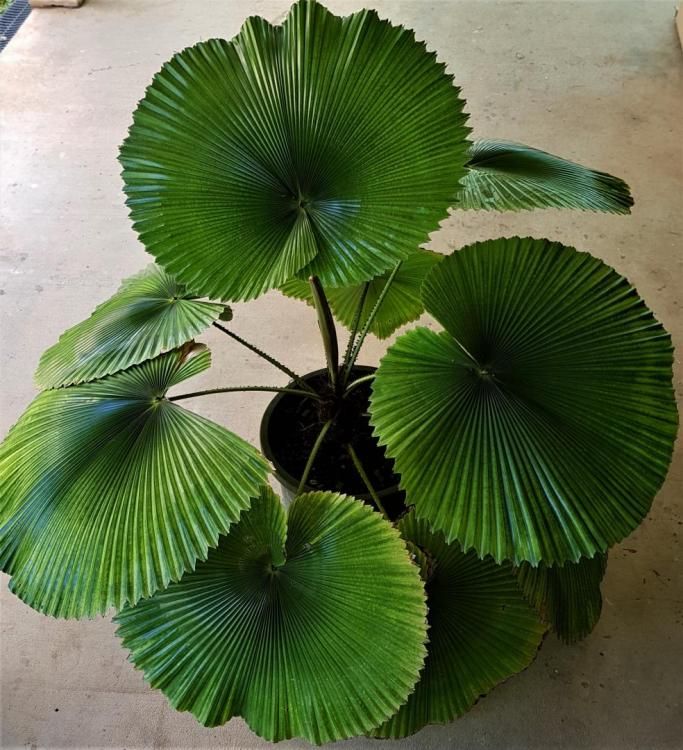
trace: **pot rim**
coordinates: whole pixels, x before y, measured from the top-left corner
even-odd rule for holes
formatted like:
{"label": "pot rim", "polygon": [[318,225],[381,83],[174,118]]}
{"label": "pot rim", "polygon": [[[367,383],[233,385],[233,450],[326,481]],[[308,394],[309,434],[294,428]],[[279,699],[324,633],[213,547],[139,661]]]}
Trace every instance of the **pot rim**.
{"label": "pot rim", "polygon": [[[274,467],[274,474],[277,480],[293,493],[296,493],[300,480],[291,475],[280,463],[275,455],[269,434],[269,427],[272,416],[279,404],[288,394],[280,391],[268,404],[263,414],[260,425],[259,438],[262,452]],[[378,498],[382,499],[400,491],[400,486],[397,484],[377,491]],[[377,367],[366,365],[354,365],[351,372],[359,372],[369,374],[376,371]],[[327,369],[323,368],[303,374],[301,377],[303,380],[327,373]],[[362,501],[373,502],[370,493],[359,493],[352,496]],[[307,484],[304,488],[304,492],[314,492],[319,490]],[[292,380],[287,387],[296,387],[296,383]]]}

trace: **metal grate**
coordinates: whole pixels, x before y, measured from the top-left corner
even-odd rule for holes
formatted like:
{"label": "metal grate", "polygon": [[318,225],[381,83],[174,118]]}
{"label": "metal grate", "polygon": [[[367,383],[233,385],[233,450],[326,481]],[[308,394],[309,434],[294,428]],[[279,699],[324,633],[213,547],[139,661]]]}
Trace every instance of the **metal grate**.
{"label": "metal grate", "polygon": [[28,0],[14,0],[0,17],[0,52],[4,49],[24,21],[28,16],[31,10]]}

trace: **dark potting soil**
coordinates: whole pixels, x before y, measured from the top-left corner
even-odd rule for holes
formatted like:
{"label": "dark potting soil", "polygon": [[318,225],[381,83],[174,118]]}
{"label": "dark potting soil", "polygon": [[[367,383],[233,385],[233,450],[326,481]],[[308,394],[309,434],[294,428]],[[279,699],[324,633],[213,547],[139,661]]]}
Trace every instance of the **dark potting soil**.
{"label": "dark potting soil", "polygon": [[[353,446],[375,490],[379,491],[397,486],[400,478],[393,471],[393,460],[389,459],[372,434],[368,412],[371,383],[367,382],[357,387],[346,398],[318,453],[307,482],[309,488],[338,492],[357,496],[369,493],[345,447],[349,443]],[[317,437],[326,419],[318,402],[312,399],[285,394],[271,414],[269,436],[271,451],[284,470],[294,478],[300,478]],[[395,519],[404,509],[404,494],[398,491],[382,500],[389,515]],[[319,393],[327,384],[327,374],[303,376]],[[373,371],[369,368],[360,368],[352,373],[351,381]]]}

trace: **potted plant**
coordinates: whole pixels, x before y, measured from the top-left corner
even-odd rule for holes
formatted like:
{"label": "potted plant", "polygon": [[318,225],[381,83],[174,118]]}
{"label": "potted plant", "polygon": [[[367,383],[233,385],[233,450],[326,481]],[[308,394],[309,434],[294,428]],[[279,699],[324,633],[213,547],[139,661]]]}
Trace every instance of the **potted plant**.
{"label": "potted plant", "polygon": [[[569,643],[587,635],[599,617],[607,550],[640,524],[666,475],[677,427],[670,338],[625,278],[591,255],[549,240],[513,237],[472,244],[445,257],[421,248],[450,210],[516,210],[550,207],[628,213],[633,200],[624,181],[537,150],[503,141],[472,141],[459,90],[443,66],[412,33],[365,10],[340,19],[313,0],[299,0],[280,27],[251,17],[234,39],[204,41],[175,55],[155,76],[134,114],[120,157],[133,226],[154,261],[42,356],[35,379],[41,390],[0,447],[0,561],[14,593],[36,610],[57,617],[93,617],[117,609],[118,635],[149,682],[208,727],[242,715],[256,733],[273,741],[299,735],[317,744],[358,734],[397,738],[461,715],[484,693],[531,662],[548,627]],[[297,373],[241,337],[230,306],[276,289],[310,303],[317,316],[327,361],[314,373]],[[210,351],[195,339],[213,325],[288,375],[287,386],[247,385],[198,391],[182,384],[210,366]],[[264,416],[260,442],[289,500],[287,508],[267,482],[271,466],[262,453],[229,430],[183,407],[189,397],[256,390],[278,392]],[[375,369],[357,363],[368,334],[386,338],[427,311],[438,327],[417,326],[399,335]]]}

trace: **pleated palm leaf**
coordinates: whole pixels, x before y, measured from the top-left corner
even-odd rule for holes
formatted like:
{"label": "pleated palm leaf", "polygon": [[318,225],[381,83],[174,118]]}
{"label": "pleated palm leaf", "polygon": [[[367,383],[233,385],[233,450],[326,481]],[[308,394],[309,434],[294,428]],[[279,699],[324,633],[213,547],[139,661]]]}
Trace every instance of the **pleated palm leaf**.
{"label": "pleated palm leaf", "polygon": [[461,209],[478,210],[513,211],[549,208],[563,208],[623,214],[629,213],[633,202],[629,187],[624,181],[607,173],[591,169],[540,150],[512,142],[497,140],[478,140],[471,144],[466,175],[454,206]]}
{"label": "pleated palm leaf", "polygon": [[298,0],[280,27],[253,16],[232,41],[213,39],[183,50],[161,68],[138,106],[120,157],[133,224],[146,248],[168,270],[195,291],[212,298],[251,299],[295,275],[317,275],[325,285],[340,287],[372,279],[412,253],[436,229],[457,197],[468,149],[463,103],[443,65],[408,31],[379,19],[374,12],[364,10],[341,19],[311,0]]}
{"label": "pleated palm leaf", "polygon": [[393,527],[361,502],[340,495],[322,492],[298,495],[287,512],[270,488],[264,488],[249,510],[201,564],[178,583],[133,607],[123,609],[117,616],[118,632],[134,663],[155,688],[162,689],[176,709],[191,711],[203,725],[218,726],[234,716],[243,716],[254,731],[273,742],[299,735],[317,744],[366,732],[391,716],[408,699],[423,664],[427,629],[424,591],[418,569],[411,562],[405,545]]}
{"label": "pleated palm leaf", "polygon": [[500,561],[562,563],[592,556],[624,538],[641,522],[666,475],[676,434],[677,418],[672,382],[672,350],[670,337],[624,278],[591,255],[545,240],[511,238],[474,244],[444,259],[428,275],[421,290],[425,308],[446,328],[441,334],[421,327],[403,334],[382,359],[373,387],[371,403],[372,422],[401,476],[401,483],[417,513],[450,540]]}
{"label": "pleated palm leaf", "polygon": [[527,667],[536,655],[545,629],[518,589],[510,566],[500,566],[489,560],[481,560],[472,552],[465,554],[457,544],[447,544],[441,533],[433,533],[426,522],[418,519],[412,511],[399,522],[398,527],[403,537],[427,557],[426,583],[429,629],[428,653],[420,679],[409,699],[394,716],[373,732],[374,736],[397,739],[414,733],[427,724],[448,722],[463,714],[481,697],[502,681]]}
{"label": "pleated palm leaf", "polygon": [[211,362],[207,348],[186,346],[99,380],[40,393],[14,427],[0,448],[0,565],[11,577],[11,590],[28,604],[44,613],[60,617],[90,617],[150,595],[193,567],[250,505],[250,499],[267,475],[266,462],[254,448],[222,427],[184,409],[164,398],[169,388],[205,370]]}

